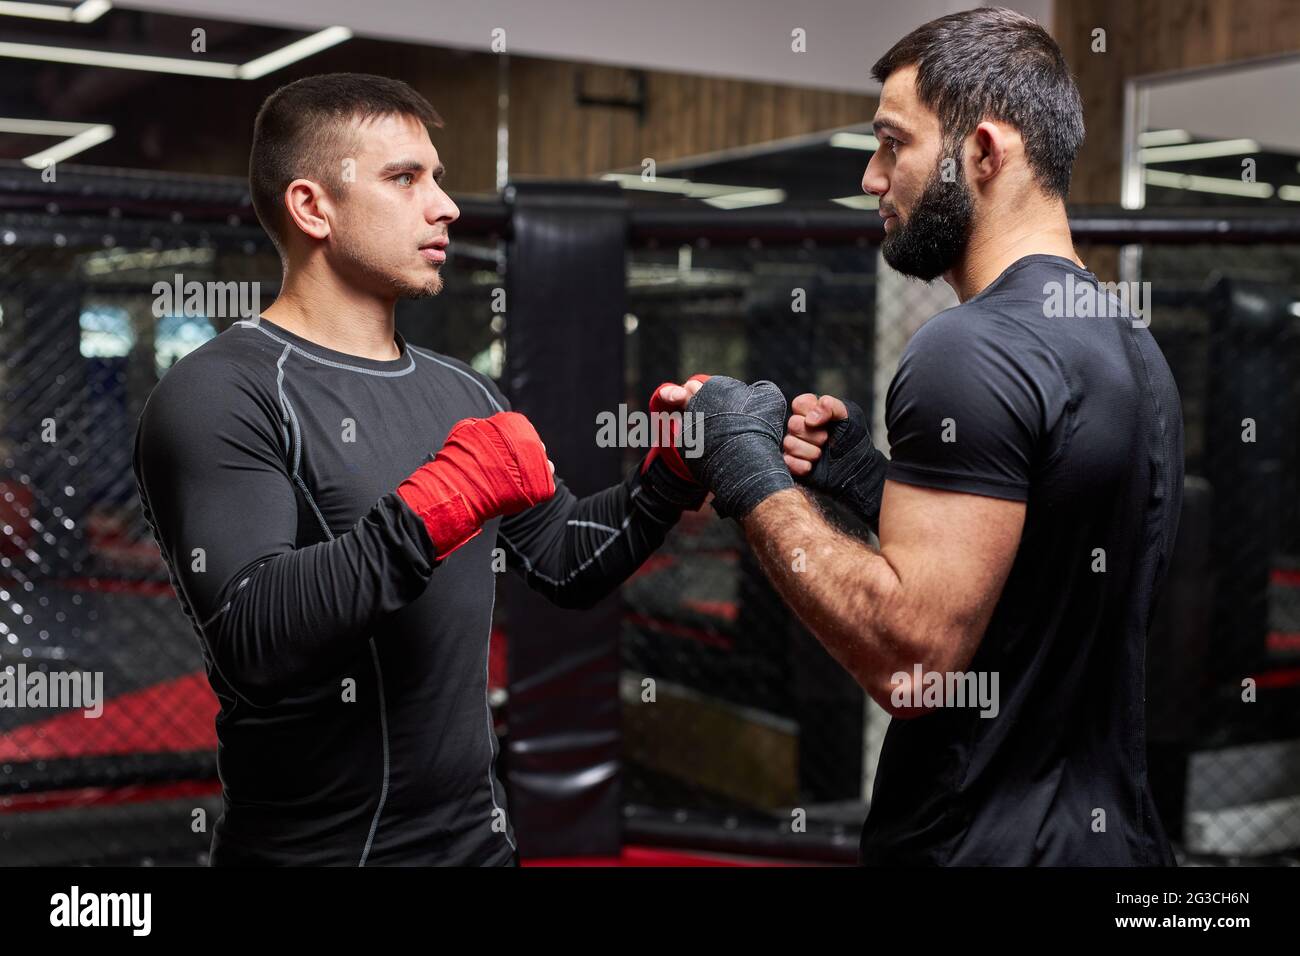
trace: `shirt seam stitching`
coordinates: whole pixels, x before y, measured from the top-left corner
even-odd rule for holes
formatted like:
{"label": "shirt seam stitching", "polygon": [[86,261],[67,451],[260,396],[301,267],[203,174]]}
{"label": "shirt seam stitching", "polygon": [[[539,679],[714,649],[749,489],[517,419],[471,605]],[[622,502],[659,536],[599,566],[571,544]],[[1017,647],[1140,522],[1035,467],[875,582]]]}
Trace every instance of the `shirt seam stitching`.
{"label": "shirt seam stitching", "polygon": [[[247,321],[240,321],[233,324],[240,327],[254,329],[310,360],[335,368],[381,377],[390,378],[405,376],[415,369],[415,360],[408,355],[409,363],[404,369],[390,371],[370,369],[346,364],[318,356],[303,348],[272,333],[257,322]],[[409,354],[411,349],[408,343],[407,349]]]}

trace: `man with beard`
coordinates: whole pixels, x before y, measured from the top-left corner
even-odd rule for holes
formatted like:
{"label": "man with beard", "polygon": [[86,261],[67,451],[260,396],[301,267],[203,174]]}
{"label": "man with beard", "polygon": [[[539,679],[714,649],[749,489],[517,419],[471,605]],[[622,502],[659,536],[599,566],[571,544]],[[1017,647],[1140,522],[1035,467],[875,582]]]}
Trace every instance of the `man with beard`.
{"label": "man with beard", "polygon": [[[881,144],[862,180],[885,218],[884,258],[898,271],[927,281],[943,275],[962,303],[930,320],[909,342],[887,395],[886,416],[892,460],[873,448],[861,409],[832,397],[798,396],[787,424],[785,399],[773,385],[717,377],[691,388],[688,411],[703,414],[703,454],[688,466],[714,492],[716,509],[739,519],[773,584],[827,649],[891,715],[860,850],[866,864],[1167,865],[1174,862],[1145,776],[1144,641],[1177,530],[1183,475],[1181,404],[1170,371],[1147,329],[1101,289],[1073,248],[1064,202],[1084,125],[1078,92],[1056,43],[1036,23],[1007,10],[985,8],[941,18],[903,38],[873,68],[883,87],[874,125]],[[880,534],[878,549],[833,528],[794,479],[846,502]],[[1076,288],[1091,305],[1061,315],[1055,308],[1063,288]]]}

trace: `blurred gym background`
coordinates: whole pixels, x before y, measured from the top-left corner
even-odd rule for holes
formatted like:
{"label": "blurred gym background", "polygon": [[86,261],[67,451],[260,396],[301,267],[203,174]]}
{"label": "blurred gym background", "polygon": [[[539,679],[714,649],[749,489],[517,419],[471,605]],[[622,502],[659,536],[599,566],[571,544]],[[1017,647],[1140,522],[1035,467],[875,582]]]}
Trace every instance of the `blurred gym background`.
{"label": "blurred gym background", "polygon": [[[618,479],[641,453],[595,447],[595,414],[623,403],[639,409],[655,384],[704,370],[853,398],[870,410],[883,445],[883,394],[909,335],[953,300],[946,285],[922,286],[894,274],[879,257],[880,222],[859,181],[874,144],[872,61],[911,28],[965,4],[874,0],[752,0],[432,4],[424,0],[0,2],[0,669],[101,671],[107,700],[103,715],[0,708],[0,864],[202,864],[219,807],[212,697],[197,645],[139,509],[130,463],[134,424],[148,392],[176,359],[226,328],[231,318],[153,313],[156,281],[259,282],[263,304],[278,290],[279,262],[251,212],[245,178],[253,115],[276,87],[314,72],[365,71],[404,79],[428,97],[447,122],[434,136],[460,207],[442,296],[400,306],[399,328],[410,341],[461,357],[494,378],[537,425],[562,475],[582,494]],[[1103,279],[1151,282],[1150,325],[1177,375],[1186,415],[1187,484],[1178,549],[1150,643],[1148,716],[1152,786],[1183,864],[1300,864],[1300,96],[1300,1],[1037,0],[1011,5],[1049,25],[1077,75],[1089,133],[1074,175],[1071,212],[1082,258]],[[887,718],[832,661],[768,588],[736,527],[704,510],[684,521],[619,595],[586,614],[552,609],[504,577],[492,641],[492,698],[519,846],[527,861],[853,863]],[[1257,422],[1256,442],[1240,441],[1244,418]]]}

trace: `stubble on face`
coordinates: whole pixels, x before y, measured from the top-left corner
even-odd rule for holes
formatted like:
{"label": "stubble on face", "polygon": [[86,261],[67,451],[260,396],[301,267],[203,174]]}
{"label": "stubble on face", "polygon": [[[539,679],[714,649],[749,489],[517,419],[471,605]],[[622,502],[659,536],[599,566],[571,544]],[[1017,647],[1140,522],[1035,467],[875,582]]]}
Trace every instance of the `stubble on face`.
{"label": "stubble on face", "polygon": [[[446,224],[434,225],[424,222],[419,235],[411,237],[398,248],[393,243],[397,210],[385,197],[350,191],[347,183],[331,184],[331,191],[336,196],[340,236],[347,236],[349,241],[333,246],[339,270],[350,276],[354,282],[385,298],[400,299],[423,299],[438,295],[443,290],[442,263],[428,262],[420,253],[421,245],[447,235]],[[362,169],[380,161],[363,154],[369,144],[379,156],[411,156],[435,169],[440,165],[436,155],[422,155],[424,147],[429,147],[426,130],[414,121],[388,117],[373,121],[373,128],[356,130],[352,152]],[[373,186],[381,191],[391,188],[386,181]],[[416,270],[410,267],[407,255],[420,263]],[[371,136],[374,142],[368,144],[365,135]],[[392,132],[395,126],[402,127],[397,133]]]}

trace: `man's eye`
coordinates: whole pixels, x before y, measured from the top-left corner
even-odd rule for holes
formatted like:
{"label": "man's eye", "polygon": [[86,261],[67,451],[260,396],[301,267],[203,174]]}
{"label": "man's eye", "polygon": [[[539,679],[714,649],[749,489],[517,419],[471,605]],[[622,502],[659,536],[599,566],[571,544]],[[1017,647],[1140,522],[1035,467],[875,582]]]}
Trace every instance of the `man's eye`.
{"label": "man's eye", "polygon": [[[414,173],[403,173],[393,179],[401,185],[409,185],[413,184],[414,178]],[[402,180],[407,180],[407,182],[402,182]]]}
{"label": "man's eye", "polygon": [[895,138],[891,136],[883,136],[880,141],[882,146],[892,151],[896,150],[896,149],[899,144]]}

